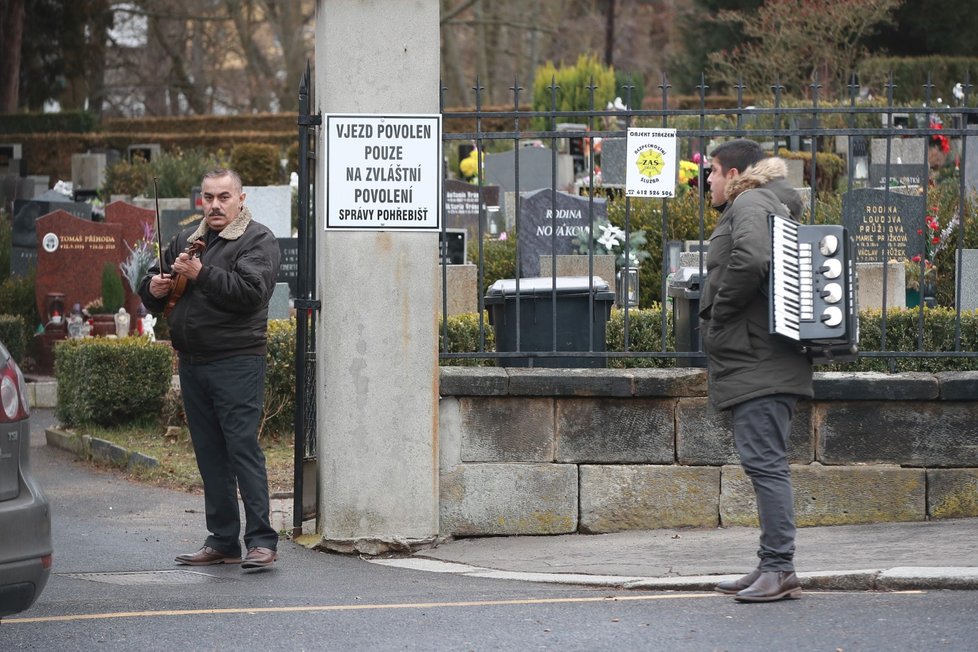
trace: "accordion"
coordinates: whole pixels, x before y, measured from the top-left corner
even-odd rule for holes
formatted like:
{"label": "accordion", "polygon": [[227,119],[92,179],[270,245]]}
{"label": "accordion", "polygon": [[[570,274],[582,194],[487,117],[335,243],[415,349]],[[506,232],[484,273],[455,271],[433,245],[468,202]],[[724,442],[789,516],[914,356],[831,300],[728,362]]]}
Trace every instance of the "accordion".
{"label": "accordion", "polygon": [[770,332],[798,342],[815,365],[851,361],[858,357],[858,316],[852,242],[846,229],[839,225],[805,225],[775,214],[769,214],[772,255],[769,282],[769,318]]}

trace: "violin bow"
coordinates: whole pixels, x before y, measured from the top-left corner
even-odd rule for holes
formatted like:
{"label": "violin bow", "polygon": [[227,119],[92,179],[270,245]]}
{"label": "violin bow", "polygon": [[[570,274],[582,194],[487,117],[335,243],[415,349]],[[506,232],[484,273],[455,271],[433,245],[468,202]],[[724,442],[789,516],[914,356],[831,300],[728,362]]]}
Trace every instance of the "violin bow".
{"label": "violin bow", "polygon": [[158,243],[159,268],[161,276],[163,273],[163,262],[161,224],[159,202],[158,177],[154,176],[153,180],[154,186],[155,205],[156,211],[156,232]]}

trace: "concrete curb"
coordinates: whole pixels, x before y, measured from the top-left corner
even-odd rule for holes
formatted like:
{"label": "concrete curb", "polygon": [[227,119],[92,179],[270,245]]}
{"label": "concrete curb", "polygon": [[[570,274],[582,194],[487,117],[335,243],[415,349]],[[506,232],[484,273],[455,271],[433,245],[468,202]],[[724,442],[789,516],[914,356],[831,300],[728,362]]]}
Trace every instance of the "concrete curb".
{"label": "concrete curb", "polygon": [[[543,573],[500,570],[432,559],[417,557],[364,560],[379,565],[427,572],[456,574],[484,578],[635,590],[672,591],[712,591],[718,582],[739,578],[742,574],[726,575],[707,575],[676,577],[637,577],[564,573]],[[803,588],[807,590],[855,591],[958,590],[978,590],[978,568],[966,567],[897,567],[888,569],[847,570],[824,572],[804,572],[798,574]]]}
{"label": "concrete curb", "polygon": [[116,467],[132,470],[137,466],[148,467],[156,467],[161,464],[157,459],[138,452],[133,451],[109,441],[87,435],[78,435],[56,429],[45,429],[45,439],[48,446],[71,452],[80,457],[91,458],[106,462]]}

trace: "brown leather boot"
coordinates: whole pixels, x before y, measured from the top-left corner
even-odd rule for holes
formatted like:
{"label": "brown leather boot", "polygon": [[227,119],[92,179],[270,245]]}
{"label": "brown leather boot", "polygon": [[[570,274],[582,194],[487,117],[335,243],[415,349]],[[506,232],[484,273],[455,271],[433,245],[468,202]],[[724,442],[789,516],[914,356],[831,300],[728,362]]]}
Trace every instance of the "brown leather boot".
{"label": "brown leather boot", "polygon": [[799,581],[794,571],[767,571],[760,573],[759,577],[747,588],[740,591],[736,594],[735,599],[742,602],[768,602],[788,598],[799,598],[802,591]]}
{"label": "brown leather boot", "polygon": [[732,595],[751,586],[757,580],[761,573],[760,569],[755,569],[754,571],[736,580],[724,581],[717,584],[714,590],[724,594]]}

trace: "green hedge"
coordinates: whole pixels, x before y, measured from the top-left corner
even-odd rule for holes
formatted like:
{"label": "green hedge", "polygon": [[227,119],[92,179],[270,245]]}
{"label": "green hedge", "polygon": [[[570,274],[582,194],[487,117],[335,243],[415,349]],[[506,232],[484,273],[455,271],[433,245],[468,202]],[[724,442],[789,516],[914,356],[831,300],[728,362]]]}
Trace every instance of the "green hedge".
{"label": "green hedge", "polygon": [[[452,353],[472,353],[480,351],[495,352],[494,330],[489,323],[488,313],[483,313],[481,326],[485,331],[484,341],[480,335],[480,322],[478,313],[468,313],[459,315],[449,316],[447,320],[441,320],[438,326],[439,352]],[[490,358],[446,358],[440,363],[446,366],[494,366],[495,362]]]}
{"label": "green hedge", "polygon": [[231,151],[230,165],[241,177],[243,184],[247,186],[265,186],[278,185],[282,184],[281,149],[275,145],[256,143],[237,144]]}
{"label": "green hedge", "polygon": [[[921,349],[932,352],[950,352],[955,350],[954,344],[956,311],[945,308],[926,309],[922,312],[918,309],[892,309],[887,312],[887,351],[906,352]],[[890,371],[893,359],[893,370],[931,372],[958,370],[978,370],[978,357],[943,358],[939,357],[892,358],[862,357],[851,363],[818,366],[818,371]],[[662,347],[662,319],[660,305],[628,311],[629,342],[628,350],[634,352],[672,352],[676,350],[671,311],[666,313],[666,342],[664,351]],[[476,314],[449,317],[449,333],[447,346],[440,331],[440,351],[456,353],[478,351],[479,322]],[[882,344],[882,314],[880,310],[867,310],[860,314],[860,349],[867,351],[880,351]],[[625,311],[614,308],[606,327],[606,350],[612,352],[625,351],[624,332]],[[664,356],[639,358],[609,357],[608,366],[614,368],[649,367],[676,367],[676,358]],[[962,312],[960,351],[978,351],[978,311]],[[442,365],[470,365],[493,366],[496,362],[491,358],[479,359],[443,359]],[[486,352],[495,351],[487,339]],[[486,319],[487,336],[493,335]]]}
{"label": "green hedge", "polygon": [[264,399],[264,408],[262,421],[259,431],[259,437],[269,436],[275,438],[292,436],[294,431],[295,397],[296,392],[295,371],[296,323],[294,319],[287,320],[270,320],[268,327],[268,347]]}
{"label": "green hedge", "polygon": [[61,112],[57,113],[23,113],[7,114],[0,116],[0,133],[9,134],[52,133],[58,132],[77,133],[90,132],[96,129],[97,121],[92,114],[85,112]]}
{"label": "green hedge", "polygon": [[975,80],[978,75],[978,58],[969,57],[928,56],[924,57],[867,57],[857,68],[860,86],[872,89],[875,94],[886,98],[887,92],[887,84],[892,73],[894,86],[893,91],[893,102],[906,102],[915,103],[926,98],[925,86],[929,79],[933,87],[930,93],[930,101],[935,102],[940,96],[945,102],[953,103],[952,89],[956,83],[964,83],[966,79]]}
{"label": "green hedge", "polygon": [[137,337],[119,339],[105,338],[70,339],[59,341],[55,346],[55,375],[57,382],[57,417],[67,426],[84,425],[113,426],[131,423],[140,423],[159,419],[165,396],[172,383],[173,351],[168,344]]}
{"label": "green hedge", "polygon": [[40,316],[38,312],[35,293],[35,273],[33,270],[28,277],[11,277],[0,282],[0,305],[4,313],[19,316],[23,319],[25,326],[31,333],[40,324]]}
{"label": "green hedge", "polygon": [[23,365],[27,342],[26,326],[22,317],[18,315],[14,315],[0,314],[0,340],[13,358],[19,365]]}

